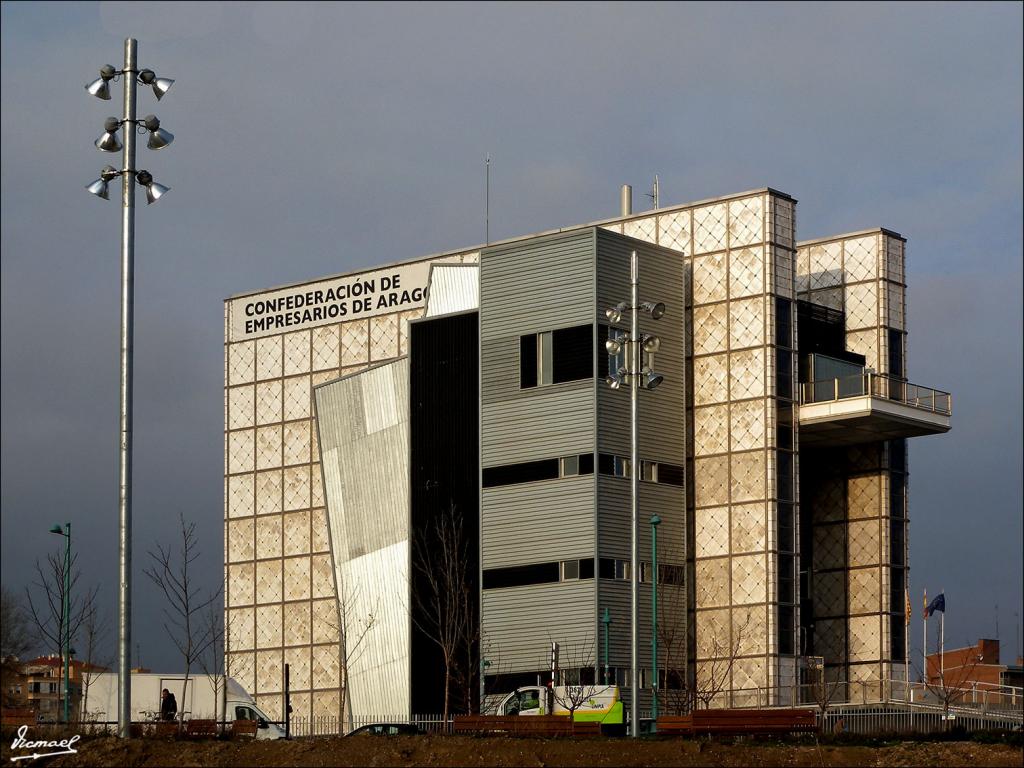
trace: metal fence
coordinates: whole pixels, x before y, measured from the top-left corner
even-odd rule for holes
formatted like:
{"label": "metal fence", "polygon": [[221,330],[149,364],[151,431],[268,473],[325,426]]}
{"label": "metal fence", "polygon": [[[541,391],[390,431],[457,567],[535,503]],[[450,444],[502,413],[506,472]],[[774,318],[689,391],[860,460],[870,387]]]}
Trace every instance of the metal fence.
{"label": "metal fence", "polygon": [[337,717],[292,717],[290,721],[290,735],[296,738],[309,738],[344,735],[366,725],[380,723],[403,724],[413,724],[426,733],[450,733],[452,729],[453,716],[449,715],[447,722],[443,715],[391,715],[362,715],[341,720]]}

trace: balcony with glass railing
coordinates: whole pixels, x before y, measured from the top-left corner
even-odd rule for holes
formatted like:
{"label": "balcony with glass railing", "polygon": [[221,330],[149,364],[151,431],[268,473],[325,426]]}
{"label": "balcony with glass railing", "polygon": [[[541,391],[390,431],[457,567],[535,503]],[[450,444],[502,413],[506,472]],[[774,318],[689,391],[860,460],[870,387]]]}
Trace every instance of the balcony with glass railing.
{"label": "balcony with glass railing", "polygon": [[804,445],[844,445],[944,433],[950,430],[952,399],[950,393],[906,382],[901,379],[866,371],[856,374],[816,380],[800,384],[800,442]]}

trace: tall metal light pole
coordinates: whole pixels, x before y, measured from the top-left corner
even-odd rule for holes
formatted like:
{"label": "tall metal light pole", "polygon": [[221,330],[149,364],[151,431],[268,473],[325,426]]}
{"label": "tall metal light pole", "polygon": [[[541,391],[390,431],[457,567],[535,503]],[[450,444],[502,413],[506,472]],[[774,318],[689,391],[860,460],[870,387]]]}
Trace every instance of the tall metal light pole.
{"label": "tall metal light pole", "polygon": [[64,599],[62,607],[63,623],[62,632],[64,688],[63,721],[66,724],[70,722],[70,685],[69,681],[70,661],[70,610],[71,532],[71,523],[67,522],[63,530],[59,524],[53,525],[49,532],[64,536],[66,540],[65,548],[64,582],[63,589]]}
{"label": "tall metal light pole", "polygon": [[[160,198],[169,188],[156,183],[149,171],[136,169],[135,137],[138,129],[143,128],[150,133],[147,147],[159,150],[173,142],[173,135],[160,128],[160,121],[152,114],[139,121],[136,116],[136,83],[151,86],[157,99],[161,98],[175,81],[157,77],[152,70],[137,69],[137,40],[129,38],[124,41],[124,62],[122,70],[117,71],[109,64],[101,69],[99,78],[86,86],[87,92],[104,100],[110,100],[109,81],[123,77],[123,119],[107,118],[104,135],[94,143],[100,151],[114,152],[123,149],[121,171],[108,166],[103,169],[100,179],[87,186],[88,191],[104,199],[109,199],[108,183],[119,175],[122,183],[121,251],[120,417],[119,504],[118,719],[118,733],[123,738],[130,737],[131,657],[131,539],[133,354],[134,280],[134,241],[135,181],[146,188],[148,205]],[[123,134],[123,148],[115,134],[121,126],[127,126]]]}
{"label": "tall metal light pole", "polygon": [[642,310],[658,321],[665,313],[665,304],[639,301],[639,269],[637,252],[633,250],[630,258],[631,296],[629,304],[622,302],[606,311],[606,316],[614,323],[619,322],[627,308],[631,315],[631,331],[625,339],[608,339],[606,349],[613,358],[625,352],[626,365],[605,380],[612,389],[618,389],[624,381],[630,383],[631,393],[630,419],[631,427],[631,568],[630,572],[631,612],[631,662],[630,679],[631,701],[631,737],[639,737],[639,496],[639,483],[641,468],[639,453],[639,393],[641,389],[654,389],[664,381],[663,376],[652,371],[643,358],[656,352],[661,345],[658,337],[641,334],[639,327],[639,315]]}
{"label": "tall metal light pole", "polygon": [[652,719],[656,723],[658,715],[658,703],[659,683],[657,645],[657,596],[658,574],[657,549],[657,527],[661,522],[661,517],[654,513],[650,519],[652,542],[652,636],[651,640],[652,650],[652,676],[653,680]]}

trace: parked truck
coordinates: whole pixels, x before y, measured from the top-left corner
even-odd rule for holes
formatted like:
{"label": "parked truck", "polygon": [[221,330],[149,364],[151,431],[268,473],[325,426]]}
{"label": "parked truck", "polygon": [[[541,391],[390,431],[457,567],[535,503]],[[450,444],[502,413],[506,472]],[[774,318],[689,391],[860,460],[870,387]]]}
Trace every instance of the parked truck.
{"label": "parked truck", "polygon": [[[229,725],[235,720],[257,721],[256,739],[278,739],[286,737],[284,731],[267,717],[244,688],[234,678],[201,674],[190,674],[186,684],[185,675],[133,672],[131,678],[131,721],[136,722],[149,722],[160,720],[162,690],[166,689],[175,696],[179,718],[183,715],[185,720],[195,719],[224,720]],[[118,676],[114,671],[90,674],[84,701],[84,714],[86,721],[115,722],[118,716]]]}
{"label": "parked truck", "polygon": [[496,714],[500,716],[516,715],[525,716],[551,714],[565,716],[570,715],[570,706],[576,704],[574,720],[578,722],[596,721],[606,725],[619,725],[624,723],[624,711],[618,685],[591,685],[579,687],[559,686],[552,688],[540,686],[530,686],[520,687],[503,698],[497,705]]}

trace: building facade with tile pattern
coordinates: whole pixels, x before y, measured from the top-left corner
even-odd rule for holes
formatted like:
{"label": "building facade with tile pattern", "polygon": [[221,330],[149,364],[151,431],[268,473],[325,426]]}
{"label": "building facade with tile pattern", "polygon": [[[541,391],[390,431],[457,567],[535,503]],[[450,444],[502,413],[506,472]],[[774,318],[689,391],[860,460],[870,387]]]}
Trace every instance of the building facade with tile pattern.
{"label": "building facade with tile pattern", "polygon": [[[905,440],[890,437],[940,433],[948,428],[948,402],[911,429],[916,411],[892,415],[884,436],[847,445],[824,438],[801,451],[801,393],[797,305],[802,301],[841,312],[846,352],[864,357],[866,378],[881,376],[900,407],[914,408],[900,382],[906,382],[906,292],[903,238],[883,228],[798,244],[795,199],[770,188],[588,224],[671,250],[683,264],[681,293],[657,299],[684,309],[682,341],[684,394],[674,418],[685,432],[685,522],[673,544],[687,562],[690,676],[729,655],[728,680],[715,705],[790,700],[800,679],[801,657],[819,656],[836,679],[860,681],[902,677],[903,586],[907,577],[907,454]],[[245,331],[246,306],[285,293],[301,294],[360,277],[354,274],[230,298],[225,305],[225,579],[228,670],[273,717],[281,715],[283,664],[290,664],[294,715],[337,716],[342,670],[338,632],[338,593],[316,432],[312,388],[407,354],[408,322],[424,314],[424,304],[376,307],[357,319],[300,319],[294,329]],[[487,262],[488,249],[479,247],[402,263],[395,270],[412,270],[423,283],[426,264]],[[856,423],[865,435],[889,417],[867,393],[867,414],[831,418],[832,430]],[[521,674],[535,671],[526,653],[509,653]],[[482,552],[482,562],[502,561],[500,553]]]}

